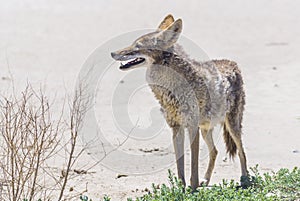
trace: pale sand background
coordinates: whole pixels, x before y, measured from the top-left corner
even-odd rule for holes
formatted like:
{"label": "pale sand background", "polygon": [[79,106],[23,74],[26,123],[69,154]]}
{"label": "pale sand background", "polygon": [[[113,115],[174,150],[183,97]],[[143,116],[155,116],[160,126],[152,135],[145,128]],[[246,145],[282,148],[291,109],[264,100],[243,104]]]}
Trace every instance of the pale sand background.
{"label": "pale sand background", "polygon": [[[258,163],[263,171],[276,170],[282,167],[290,168],[300,165],[300,137],[300,89],[299,85],[300,69],[300,26],[299,1],[267,1],[263,0],[247,1],[213,1],[201,2],[196,0],[192,1],[126,1],[122,0],[104,1],[34,1],[30,1],[0,1],[0,78],[0,88],[1,94],[10,89],[10,81],[5,78],[10,77],[9,68],[14,78],[16,87],[21,88],[28,81],[38,85],[43,84],[50,94],[56,91],[58,100],[62,101],[62,95],[66,90],[71,92],[74,87],[77,76],[85,60],[95,49],[108,40],[123,33],[144,28],[155,28],[160,21],[166,14],[171,13],[176,17],[182,17],[184,24],[183,34],[196,43],[212,58],[227,58],[237,61],[243,72],[246,87],[247,101],[244,122],[244,134],[243,138],[250,167]],[[93,169],[97,173],[84,175],[80,178],[81,184],[87,181],[88,195],[93,198],[98,198],[104,194],[108,194],[116,200],[123,200],[128,196],[136,196],[146,187],[150,187],[151,183],[158,183],[167,182],[167,169],[151,174],[115,179],[117,173],[99,165]],[[222,178],[231,179],[239,179],[239,162],[223,162],[222,158],[225,154],[223,143],[218,143],[219,155],[212,183],[220,182]],[[157,144],[144,142],[143,146],[150,149],[155,147],[164,148],[170,145],[171,135],[166,127],[163,136]],[[154,99],[150,101],[140,98],[142,108],[152,107]],[[75,190],[81,191],[80,181],[74,183]],[[206,161],[201,162],[201,175],[205,169]],[[110,122],[101,126],[105,129],[110,130]],[[109,116],[105,111],[101,111],[102,117]],[[137,147],[132,147],[133,152],[139,152]],[[137,169],[142,164],[136,163]],[[173,164],[170,169],[176,170]],[[139,189],[137,193],[131,191]],[[172,156],[172,150],[168,155]]]}

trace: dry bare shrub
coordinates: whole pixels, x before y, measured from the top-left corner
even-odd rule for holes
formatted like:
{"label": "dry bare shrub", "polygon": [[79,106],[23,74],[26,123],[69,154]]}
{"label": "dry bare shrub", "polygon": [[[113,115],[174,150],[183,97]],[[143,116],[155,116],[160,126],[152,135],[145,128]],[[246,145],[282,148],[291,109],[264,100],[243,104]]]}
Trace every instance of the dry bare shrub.
{"label": "dry bare shrub", "polygon": [[[83,90],[79,89],[74,95],[70,102],[69,109],[69,113],[66,119],[62,108],[60,115],[52,115],[57,112],[57,108],[51,108],[49,101],[41,90],[36,91],[29,84],[19,97],[14,94],[9,97],[1,97],[0,100],[0,194],[0,199],[6,200],[17,201],[26,199],[30,201],[39,199],[46,200],[60,200],[67,199],[68,196],[64,194],[69,178],[69,174],[75,162],[83,151],[81,150],[75,151],[77,145],[78,135],[86,109],[87,99],[83,94]],[[48,161],[62,151],[66,152],[66,162],[63,168],[64,175],[59,175],[49,167]],[[68,136],[65,145],[62,140],[62,136]]]}
{"label": "dry bare shrub", "polygon": [[[73,96],[74,97],[69,98],[69,105],[68,120],[66,124],[67,128],[68,140],[66,145],[64,146],[67,157],[67,161],[65,167],[64,176],[62,182],[60,182],[60,193],[58,199],[59,200],[63,199],[63,196],[67,186],[67,183],[70,179],[70,173],[72,169],[75,171],[77,171],[73,168],[81,155],[85,149],[83,148],[78,149],[78,142],[79,132],[82,126],[84,119],[84,117],[88,109],[90,98],[84,91],[84,86],[80,84]],[[75,197],[73,196],[67,196],[68,199]],[[89,169],[92,167],[86,168]]]}

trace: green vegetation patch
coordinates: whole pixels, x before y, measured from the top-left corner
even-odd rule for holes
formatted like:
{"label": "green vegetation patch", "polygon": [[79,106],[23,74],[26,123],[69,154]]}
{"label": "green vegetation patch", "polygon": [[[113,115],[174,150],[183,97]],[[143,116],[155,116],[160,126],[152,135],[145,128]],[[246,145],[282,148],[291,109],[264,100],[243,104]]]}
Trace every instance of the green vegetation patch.
{"label": "green vegetation patch", "polygon": [[[264,200],[268,201],[279,200],[300,200],[300,168],[294,168],[291,172],[287,169],[281,169],[276,173],[266,173],[260,176],[257,166],[251,169],[253,174],[250,178],[251,186],[246,189],[241,188],[237,182],[224,180],[221,184],[210,187],[199,187],[196,192],[192,192],[191,188],[184,188],[180,180],[178,180],[169,170],[169,177],[170,185],[168,186],[163,184],[158,188],[154,184],[152,192],[139,198],[134,199],[137,201],[187,201],[226,201],[230,200],[243,201],[251,201]],[[127,200],[133,200],[132,198]]]}
{"label": "green vegetation patch", "polygon": [[[276,172],[266,173],[262,175],[258,172],[258,166],[251,168],[252,175],[249,178],[251,185],[245,189],[241,188],[237,182],[233,181],[227,181],[225,180],[220,184],[207,187],[199,187],[196,192],[192,192],[192,189],[188,187],[185,189],[180,180],[177,179],[171,171],[169,171],[169,185],[163,184],[160,186],[153,184],[152,189],[149,193],[134,199],[128,197],[127,201],[226,201],[230,200],[241,201],[256,201],[260,200],[267,201],[300,201],[300,168],[296,167],[292,170],[290,170],[283,168]],[[102,200],[107,201],[111,199],[107,196]],[[89,199],[85,197],[87,201]]]}

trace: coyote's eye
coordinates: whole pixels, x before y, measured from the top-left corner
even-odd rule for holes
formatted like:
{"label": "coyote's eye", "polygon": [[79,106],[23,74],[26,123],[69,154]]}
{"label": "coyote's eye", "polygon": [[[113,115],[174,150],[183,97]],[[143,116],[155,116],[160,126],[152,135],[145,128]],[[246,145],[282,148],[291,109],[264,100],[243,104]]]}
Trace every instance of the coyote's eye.
{"label": "coyote's eye", "polygon": [[136,48],[139,49],[143,46],[142,45],[140,42],[137,42],[135,45]]}

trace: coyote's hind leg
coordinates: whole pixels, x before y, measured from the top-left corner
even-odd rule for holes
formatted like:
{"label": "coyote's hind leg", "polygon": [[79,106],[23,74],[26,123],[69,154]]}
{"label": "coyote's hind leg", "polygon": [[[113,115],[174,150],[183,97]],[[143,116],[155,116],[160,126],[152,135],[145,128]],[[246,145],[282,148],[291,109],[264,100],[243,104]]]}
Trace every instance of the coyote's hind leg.
{"label": "coyote's hind leg", "polygon": [[211,176],[215,165],[215,162],[218,152],[215,146],[212,135],[213,131],[213,129],[201,129],[201,133],[204,140],[207,145],[209,153],[209,161],[206,173],[205,172],[204,180],[200,182],[202,183],[199,185],[204,185],[202,184],[208,185],[210,181]]}
{"label": "coyote's hind leg", "polygon": [[[227,114],[225,122],[225,129],[229,132],[230,136],[233,140],[235,144],[238,151],[238,155],[240,160],[242,177],[247,177],[248,175],[247,166],[246,157],[243,146],[241,136],[242,132],[241,131],[241,123],[239,119],[237,118],[235,113],[231,113]],[[247,183],[243,184],[243,180],[241,185],[248,185],[246,184]]]}

